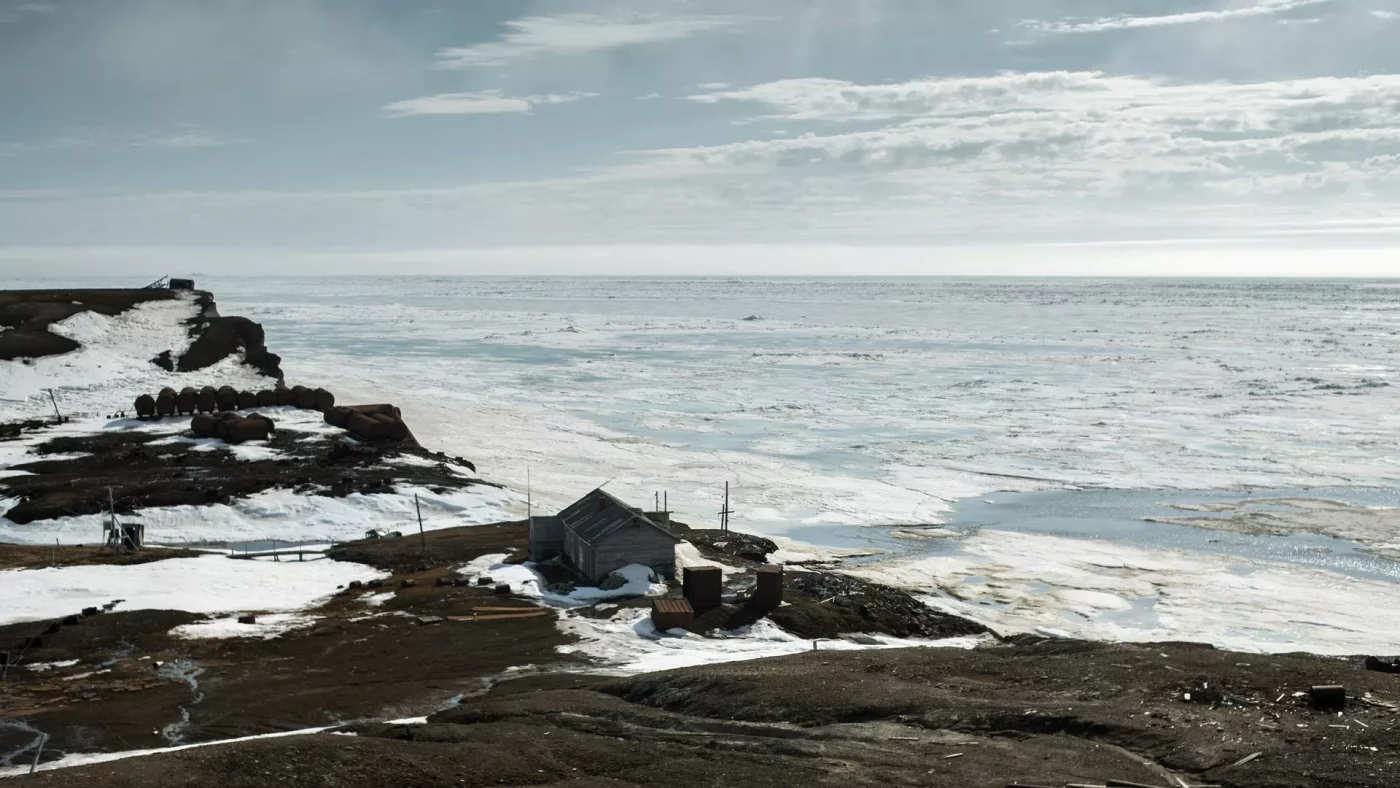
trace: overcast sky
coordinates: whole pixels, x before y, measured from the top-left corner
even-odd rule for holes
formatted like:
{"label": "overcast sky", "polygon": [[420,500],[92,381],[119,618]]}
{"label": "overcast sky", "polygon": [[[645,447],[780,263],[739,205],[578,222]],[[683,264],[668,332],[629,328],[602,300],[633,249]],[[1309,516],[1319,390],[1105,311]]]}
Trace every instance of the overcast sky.
{"label": "overcast sky", "polygon": [[1339,252],[1379,273],[1400,273],[1400,128],[1400,0],[711,0],[679,1],[391,0],[0,0],[0,273],[63,261],[140,268],[156,255],[322,269],[403,265],[405,270],[826,272],[820,261],[844,255],[831,270],[1076,272],[1088,258],[1107,272],[1171,273],[1179,250],[1209,249],[1216,259],[1284,273],[1336,272]]}

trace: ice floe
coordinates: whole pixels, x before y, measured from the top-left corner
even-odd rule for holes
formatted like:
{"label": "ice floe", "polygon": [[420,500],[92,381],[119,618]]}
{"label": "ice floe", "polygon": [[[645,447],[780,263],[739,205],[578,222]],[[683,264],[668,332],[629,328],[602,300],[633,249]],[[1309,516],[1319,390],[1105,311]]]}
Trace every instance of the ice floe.
{"label": "ice floe", "polygon": [[1400,585],[1232,556],[1127,546],[1102,540],[1068,538],[986,529],[965,539],[957,553],[868,564],[844,570],[854,575],[924,594],[929,604],[984,622],[1002,632],[1028,631],[1061,636],[1120,641],[1195,641],[1247,652],[1306,651],[1325,654],[1389,653],[1400,651],[1400,633],[1393,625],[1391,612],[1400,605]]}

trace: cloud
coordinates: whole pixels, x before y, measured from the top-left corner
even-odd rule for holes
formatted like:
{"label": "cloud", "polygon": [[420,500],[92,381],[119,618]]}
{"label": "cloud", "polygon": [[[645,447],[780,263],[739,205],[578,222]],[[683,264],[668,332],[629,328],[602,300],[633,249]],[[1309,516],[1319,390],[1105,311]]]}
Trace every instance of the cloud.
{"label": "cloud", "polygon": [[197,124],[178,124],[160,131],[121,133],[102,127],[68,129],[50,138],[32,141],[0,143],[0,156],[16,156],[36,153],[85,149],[96,150],[111,150],[130,147],[197,148],[207,148],[246,143],[247,139],[223,136]]}
{"label": "cloud", "polygon": [[58,5],[50,3],[29,3],[20,5],[9,11],[0,10],[0,24],[17,22],[28,16],[46,16],[55,14],[58,10]]}
{"label": "cloud", "polygon": [[512,97],[506,95],[500,89],[474,92],[438,94],[395,102],[381,108],[390,118],[427,115],[456,115],[528,113],[536,106],[574,102],[586,98],[597,97],[596,93],[575,92],[568,94],[548,94]]}
{"label": "cloud", "polygon": [[702,83],[696,86],[698,88],[704,90],[721,90],[730,87],[730,84],[725,82],[709,82],[707,83]]}
{"label": "cloud", "polygon": [[1223,199],[1329,199],[1345,193],[1370,195],[1384,205],[1400,199],[1400,134],[1400,75],[1242,83],[1180,83],[1161,79],[1090,72],[1046,72],[866,85],[827,79],[784,80],[694,98],[703,102],[735,101],[755,104],[769,118],[827,123],[888,121],[879,129],[643,152],[644,171],[715,174],[728,171],[755,183],[767,176],[800,185],[808,193],[837,186],[870,202],[996,203],[1118,200],[1181,205]]}
{"label": "cloud", "polygon": [[577,13],[526,17],[506,22],[507,31],[496,41],[442,50],[436,54],[441,68],[466,68],[503,65],[513,61],[547,55],[576,55],[618,48],[681,40],[705,32],[734,27],[744,21],[743,17],[719,16],[662,17],[651,15],[616,16]]}
{"label": "cloud", "polygon": [[1087,33],[1155,27],[1183,25],[1280,14],[1299,8],[1329,3],[1332,0],[1256,0],[1255,4],[1209,11],[1190,12],[1158,16],[1138,16],[1122,15],[1083,21],[1057,21],[1029,20],[1021,22],[1021,26],[1048,33]]}
{"label": "cloud", "polygon": [[1370,14],[1376,18],[1389,21],[1400,20],[1400,12],[1389,11],[1385,10],[1371,10]]}
{"label": "cloud", "polygon": [[635,99],[644,101],[647,100],[654,100],[662,98],[662,94],[655,92],[644,94],[645,95],[636,96]]}

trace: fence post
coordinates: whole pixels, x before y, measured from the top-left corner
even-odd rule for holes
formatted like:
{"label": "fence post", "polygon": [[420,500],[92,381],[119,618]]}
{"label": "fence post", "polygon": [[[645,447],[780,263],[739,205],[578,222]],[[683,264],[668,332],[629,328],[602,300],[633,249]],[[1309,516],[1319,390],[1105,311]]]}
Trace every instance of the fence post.
{"label": "fence post", "polygon": [[418,494],[415,493],[414,497],[418,523],[420,530],[420,551],[426,555],[426,541],[420,507]]}

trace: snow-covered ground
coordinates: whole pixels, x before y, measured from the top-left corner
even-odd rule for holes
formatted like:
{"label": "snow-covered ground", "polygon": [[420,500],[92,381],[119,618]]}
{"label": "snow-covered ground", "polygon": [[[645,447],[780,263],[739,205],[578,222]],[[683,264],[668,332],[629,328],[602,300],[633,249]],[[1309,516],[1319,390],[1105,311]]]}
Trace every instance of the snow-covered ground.
{"label": "snow-covered ground", "polygon": [[474,582],[479,578],[489,577],[493,584],[508,584],[512,594],[537,600],[546,605],[568,608],[594,604],[611,599],[644,596],[662,596],[669,590],[664,582],[659,582],[650,568],[633,564],[616,571],[626,579],[626,584],[610,590],[580,585],[567,594],[547,591],[545,578],[528,564],[503,564],[506,554],[489,554],[477,558],[457,569],[457,573]]}
{"label": "snow-covered ground", "polygon": [[53,409],[45,389],[52,388],[60,410],[68,416],[98,416],[120,411],[132,412],[135,398],[144,393],[153,395],[166,386],[174,388],[230,385],[240,389],[259,390],[275,383],[241,363],[239,358],[228,358],[204,370],[191,373],[165,372],[150,361],[168,349],[178,358],[192,342],[183,323],[199,313],[192,293],[181,293],[172,299],[143,303],[112,318],[85,311],[50,326],[50,331],[79,341],[83,347],[70,353],[37,359],[0,361],[0,420],[52,416]]}
{"label": "snow-covered ground", "polygon": [[134,565],[100,565],[0,571],[0,624],[56,618],[80,612],[84,608],[122,600],[114,610],[173,609],[199,613],[250,612],[254,611],[285,612],[302,610],[333,594],[338,586],[385,576],[381,572],[360,564],[324,560],[275,562],[236,560],[216,552],[190,558],[175,558]]}
{"label": "snow-covered ground", "polygon": [[904,639],[881,636],[863,636],[853,639],[811,641],[793,636],[765,619],[738,630],[716,633],[711,637],[704,637],[681,630],[658,632],[650,622],[649,611],[633,608],[621,610],[608,619],[597,619],[562,611],[559,626],[566,633],[578,637],[580,642],[561,647],[561,651],[585,657],[594,662],[589,671],[624,675],[702,665],[786,655],[814,650],[855,650],[896,648],[913,646],[971,648],[987,639],[973,637],[932,640]]}

